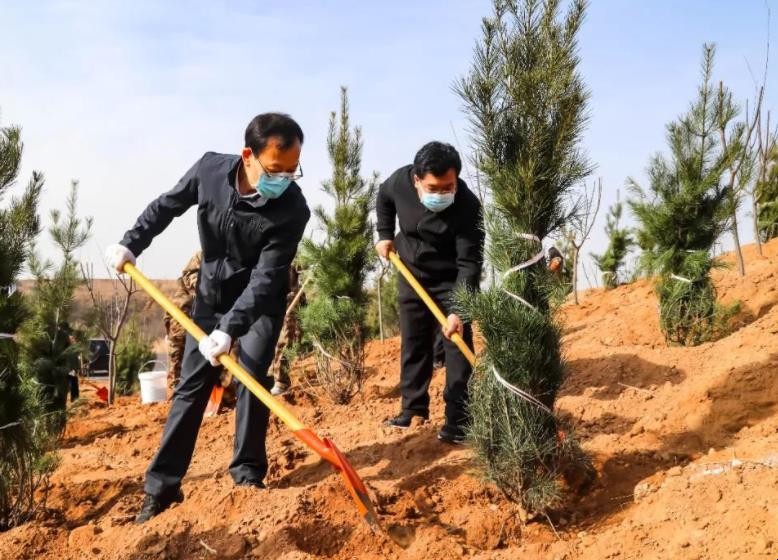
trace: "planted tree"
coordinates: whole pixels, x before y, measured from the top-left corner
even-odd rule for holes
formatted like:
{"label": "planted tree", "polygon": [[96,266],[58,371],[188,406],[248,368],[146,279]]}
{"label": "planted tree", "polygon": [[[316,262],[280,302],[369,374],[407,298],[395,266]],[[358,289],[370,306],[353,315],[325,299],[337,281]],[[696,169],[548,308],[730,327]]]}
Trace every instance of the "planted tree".
{"label": "planted tree", "polygon": [[386,263],[381,262],[379,272],[375,280],[375,287],[369,294],[369,303],[366,320],[371,337],[377,336],[382,341],[388,336],[396,336],[399,332],[399,317],[397,273],[391,266]]}
{"label": "planted tree", "polygon": [[731,154],[724,177],[729,200],[728,206],[730,210],[729,225],[733,238],[739,275],[745,276],[745,266],[740,239],[737,213],[741,205],[743,198],[752,182],[755,169],[756,152],[754,144],[756,127],[759,121],[764,88],[759,91],[753,118],[749,118],[747,111],[744,120],[739,120],[740,109],[733,101],[731,92],[720,81],[716,96],[719,138],[723,150]]}
{"label": "planted tree", "polygon": [[643,249],[641,264],[645,271],[656,276],[656,290],[660,304],[660,325],[667,341],[685,345],[695,345],[710,339],[715,335],[722,316],[716,302],[716,291],[710,277],[710,271],[716,264],[711,254],[715,240],[727,229],[732,211],[730,188],[722,177],[742,149],[734,143],[722,144],[719,135],[722,120],[736,112],[726,87],[714,88],[712,78],[715,50],[714,45],[705,45],[703,51],[702,80],[697,97],[686,114],[667,126],[667,137],[670,148],[669,158],[660,154],[653,157],[648,168],[648,188],[644,189],[632,178],[628,182],[636,198],[629,203],[640,225],[637,235],[638,244]]}
{"label": "planted tree", "polygon": [[755,224],[755,235],[758,249],[761,256],[761,242],[766,242],[778,236],[778,128],[770,129],[770,117],[768,113],[763,131],[761,120],[758,125],[757,174],[757,180],[754,187],[752,208]]}
{"label": "planted tree", "polygon": [[608,237],[608,245],[605,252],[600,255],[591,254],[600,271],[603,284],[606,289],[612,289],[620,285],[623,280],[621,276],[626,258],[634,242],[631,231],[620,226],[623,209],[622,203],[618,200],[609,210],[606,220],[605,231]]}
{"label": "planted tree", "polygon": [[110,279],[110,290],[102,291],[97,288],[94,282],[94,271],[91,265],[81,266],[81,274],[87,288],[92,304],[91,321],[108,344],[109,350],[108,377],[109,404],[113,404],[117,393],[117,351],[122,332],[130,316],[130,303],[132,296],[139,290],[132,279],[124,275],[119,275],[110,270],[108,272]]}
{"label": "planted tree", "polygon": [[346,403],[360,390],[365,375],[363,346],[366,333],[365,313],[367,298],[364,288],[365,279],[374,262],[370,213],[376,190],[376,177],[366,181],[361,175],[362,136],[359,128],[351,128],[346,88],[341,88],[341,101],[340,114],[332,111],[327,145],[333,171],[331,179],[323,183],[323,190],[335,203],[331,213],[319,206],[315,212],[324,231],[324,238],[321,242],[305,239],[302,246],[302,259],[305,267],[311,270],[314,296],[301,313],[303,332],[317,350],[317,377],[328,396],[336,403]]}
{"label": "planted tree", "polygon": [[539,513],[559,503],[564,495],[560,476],[591,471],[583,453],[554,413],[554,405],[565,371],[560,345],[560,331],[551,297],[554,282],[544,263],[541,240],[560,229],[571,217],[564,204],[593,169],[579,146],[586,119],[587,92],[578,70],[577,37],[584,18],[585,1],[574,0],[564,15],[558,1],[496,1],[494,5],[494,16],[484,19],[471,72],[456,85],[473,127],[473,141],[479,156],[477,161],[490,193],[485,215],[488,261],[496,270],[499,283],[477,295],[460,294],[459,301],[463,315],[477,323],[485,343],[471,386],[469,438],[487,477],[527,509]]}
{"label": "planted tree", "polygon": [[20,329],[21,350],[21,363],[25,374],[36,381],[39,387],[40,401],[47,415],[47,423],[54,434],[59,434],[65,425],[69,372],[79,369],[79,347],[74,340],[74,332],[70,325],[75,291],[81,282],[76,253],[89,239],[92,223],[91,218],[82,219],[77,216],[77,182],[73,181],[67,202],[65,216],[57,209],[51,211],[50,235],[61,256],[61,261],[57,267],[51,261],[39,259],[33,252],[29,261],[29,267],[35,279],[35,286],[27,299],[30,315]]}
{"label": "planted tree", "polygon": [[[13,198],[0,209],[0,532],[24,522],[32,515],[36,506],[35,493],[52,465],[47,459],[48,435],[40,424],[43,413],[39,404],[37,387],[33,380],[23,376],[19,366],[19,348],[13,337],[26,315],[23,295],[15,289],[18,276],[23,269],[39,230],[37,210],[44,181],[42,173],[34,172],[21,196]],[[8,190],[15,184],[20,169],[23,147],[20,128],[12,126],[0,128],[0,199],[7,195]]]}
{"label": "planted tree", "polygon": [[574,304],[579,305],[578,292],[577,288],[578,284],[579,256],[584,243],[588,240],[599,212],[602,192],[601,180],[598,181],[590,193],[586,188],[578,201],[575,214],[570,221],[569,225],[563,229],[563,234],[567,241],[572,258],[572,289]]}

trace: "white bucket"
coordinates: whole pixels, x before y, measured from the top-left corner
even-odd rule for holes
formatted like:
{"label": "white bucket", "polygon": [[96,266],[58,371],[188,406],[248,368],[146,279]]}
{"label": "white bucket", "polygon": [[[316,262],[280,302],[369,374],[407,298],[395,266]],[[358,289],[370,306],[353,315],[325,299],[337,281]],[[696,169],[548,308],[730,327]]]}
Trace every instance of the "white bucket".
{"label": "white bucket", "polygon": [[149,371],[139,373],[138,375],[140,382],[141,402],[145,404],[157,402],[165,402],[167,395],[167,371]]}

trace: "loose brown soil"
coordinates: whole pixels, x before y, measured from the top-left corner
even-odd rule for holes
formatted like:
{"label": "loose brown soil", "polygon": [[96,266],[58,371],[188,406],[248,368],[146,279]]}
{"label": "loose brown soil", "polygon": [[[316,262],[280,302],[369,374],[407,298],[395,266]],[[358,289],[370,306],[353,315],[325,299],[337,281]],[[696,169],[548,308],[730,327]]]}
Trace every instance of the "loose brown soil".
{"label": "loose brown soil", "polygon": [[[357,517],[338,475],[295,441],[280,423],[272,421],[269,438],[270,471],[268,492],[234,487],[226,469],[232,449],[232,417],[228,414],[204,421],[194,459],[183,488],[187,500],[140,527],[131,522],[141,502],[143,472],[158,444],[167,405],[142,406],[132,397],[109,409],[93,404],[70,422],[44,510],[31,522],[0,535],[0,559],[121,558],[131,559],[248,558],[397,558],[418,560],[549,558],[778,558],[778,276],[778,243],[771,243],[762,258],[746,247],[748,276],[741,280],[733,268],[716,274],[721,301],[743,303],[736,332],[716,342],[693,348],[667,347],[658,330],[655,296],[645,280],[607,292],[596,290],[583,293],[581,305],[565,307],[565,348],[570,374],[557,406],[575,423],[577,434],[596,463],[599,477],[590,492],[571,507],[547,519],[523,523],[521,513],[492,486],[483,482],[468,450],[439,444],[434,436],[442,418],[442,373],[436,373],[432,388],[432,420],[400,434],[381,427],[381,421],[398,410],[398,340],[368,345],[370,378],[361,396],[348,406],[334,406],[298,388],[287,398],[293,411],[320,435],[331,437],[348,456],[369,487],[383,523],[395,539],[373,533]],[[302,362],[297,372],[312,366]]]}

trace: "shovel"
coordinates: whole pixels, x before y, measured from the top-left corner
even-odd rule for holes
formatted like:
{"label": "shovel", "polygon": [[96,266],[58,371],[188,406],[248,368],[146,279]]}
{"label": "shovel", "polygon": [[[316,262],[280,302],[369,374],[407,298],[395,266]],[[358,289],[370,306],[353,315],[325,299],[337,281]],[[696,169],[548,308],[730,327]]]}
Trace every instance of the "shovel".
{"label": "shovel", "polygon": [[[396,252],[393,251],[389,253],[389,259],[422,300],[427,306],[441,325],[445,328],[448,324],[447,318],[440,308],[421,285],[402,261]],[[451,341],[455,343],[456,345],[472,366],[475,366],[476,356],[467,345],[459,333],[454,333],[451,337]]]}
{"label": "shovel", "polygon": [[[266,406],[284,422],[297,438],[340,472],[361,517],[373,528],[380,528],[379,521],[366,488],[354,469],[332,441],[326,438],[322,440],[294,416],[291,411],[281,404],[227,353],[218,356],[219,363],[242,383]],[[127,274],[151,297],[182,325],[187,332],[198,341],[208,335],[174,304],[131,263],[125,263],[123,271]]]}
{"label": "shovel", "polygon": [[99,386],[89,381],[83,380],[82,382],[87,385],[95,389],[96,391],[96,395],[101,402],[107,403],[109,394],[107,387],[103,386]]}

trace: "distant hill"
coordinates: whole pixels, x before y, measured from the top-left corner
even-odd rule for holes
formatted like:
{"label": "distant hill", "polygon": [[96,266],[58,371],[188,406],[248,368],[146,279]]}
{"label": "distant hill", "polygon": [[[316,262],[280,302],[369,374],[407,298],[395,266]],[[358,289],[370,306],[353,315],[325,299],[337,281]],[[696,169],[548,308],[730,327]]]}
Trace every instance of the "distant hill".
{"label": "distant hill", "polygon": [[[163,319],[164,312],[145,292],[139,291],[132,296],[131,305],[131,313],[134,313],[145,329],[154,340],[163,338],[165,334]],[[85,286],[81,286],[76,290],[75,298],[74,323],[82,325],[92,306],[91,299]],[[97,292],[108,298],[113,290],[113,281],[106,279],[96,279],[94,282]],[[151,280],[164,294],[170,296],[174,293],[176,286],[176,280]],[[35,285],[35,280],[24,280],[19,282],[19,289],[24,293],[29,292]],[[124,289],[119,285],[120,290]]]}

